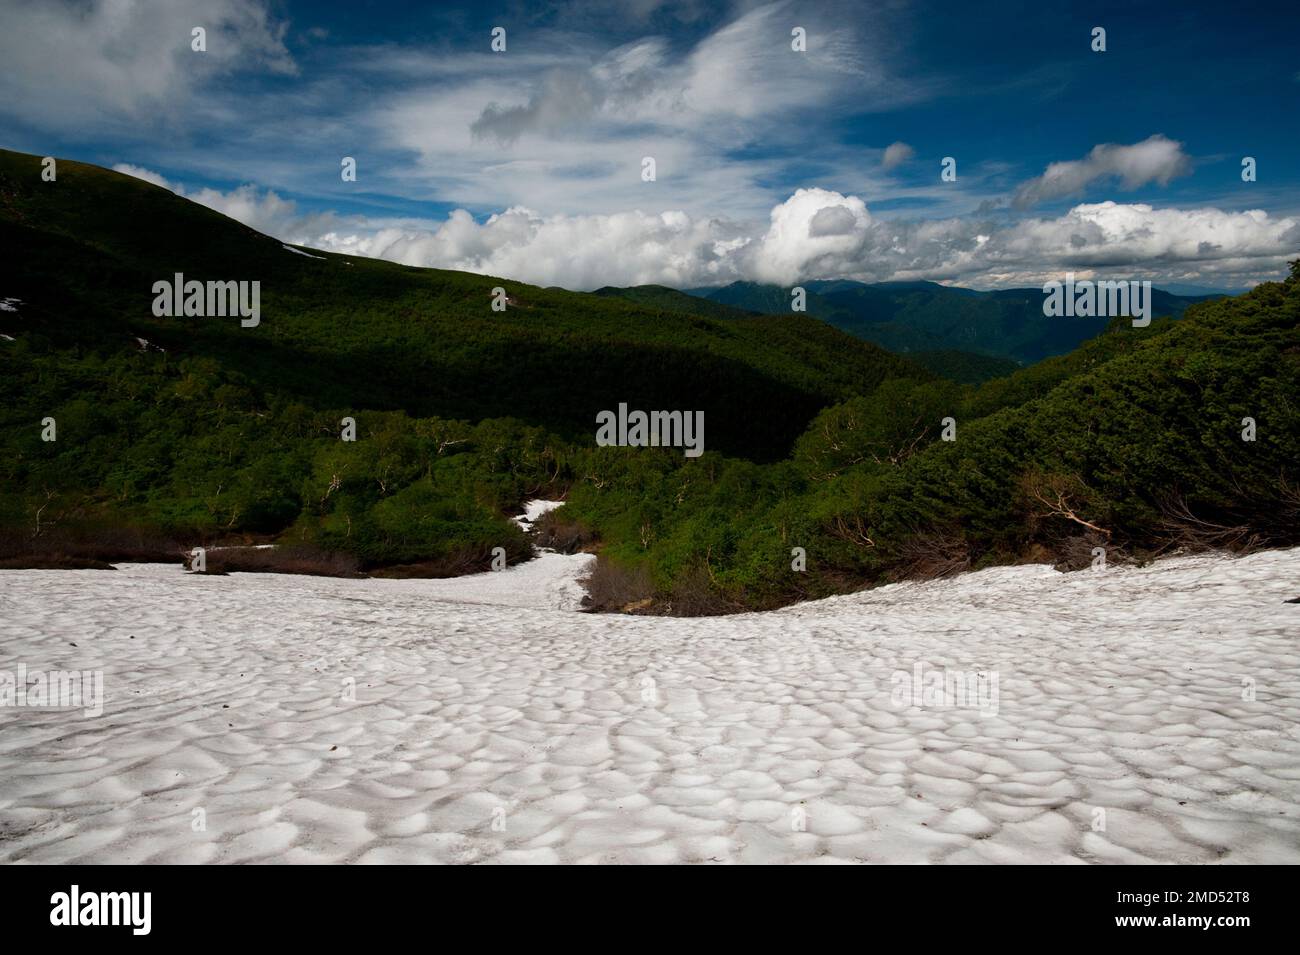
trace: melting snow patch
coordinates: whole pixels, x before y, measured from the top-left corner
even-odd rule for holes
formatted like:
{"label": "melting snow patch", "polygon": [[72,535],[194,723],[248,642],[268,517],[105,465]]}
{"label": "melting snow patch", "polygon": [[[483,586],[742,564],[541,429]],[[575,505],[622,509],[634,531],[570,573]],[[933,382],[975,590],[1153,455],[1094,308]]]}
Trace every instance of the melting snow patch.
{"label": "melting snow patch", "polygon": [[564,504],[564,501],[551,501],[535,499],[524,504],[525,509],[523,514],[511,519],[526,531],[531,530],[534,523],[544,514],[556,509]]}
{"label": "melting snow patch", "polygon": [[313,255],[302,250],[293,247],[287,244],[283,244],[282,246],[285,250],[310,258],[320,260],[325,260],[325,257]]}
{"label": "melting snow patch", "polygon": [[[1232,559],[1196,557],[1065,574],[1040,566],[1002,567],[926,583],[903,583],[767,613],[685,619],[570,613],[577,579],[595,558],[552,554],[502,570],[446,580],[343,579],[251,573],[206,577],[166,565],[121,564],[117,570],[1,570],[0,644],[7,658],[105,672],[103,719],[32,705],[5,708],[0,743],[0,808],[16,823],[0,839],[0,863],[609,862],[1300,863],[1300,608],[1295,603],[1300,547]],[[183,819],[192,805],[221,806],[220,838],[196,839]],[[970,674],[981,694],[996,674],[997,697],[981,708],[961,695]],[[488,825],[502,811],[506,835]]]}

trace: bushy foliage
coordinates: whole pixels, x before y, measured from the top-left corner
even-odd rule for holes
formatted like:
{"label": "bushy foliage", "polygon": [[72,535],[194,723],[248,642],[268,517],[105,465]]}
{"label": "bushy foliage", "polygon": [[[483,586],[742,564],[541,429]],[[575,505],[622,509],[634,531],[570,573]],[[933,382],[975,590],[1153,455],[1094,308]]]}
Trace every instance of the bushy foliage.
{"label": "bushy foliage", "polygon": [[[1195,305],[1183,321],[1137,330],[1121,323],[1074,353],[964,393],[949,383],[896,381],[822,411],[797,443],[791,463],[760,467],[734,460],[685,462],[639,458],[597,491],[585,482],[573,491],[570,514],[599,528],[624,560],[642,560],[651,570],[665,600],[686,570],[703,566],[719,591],[748,606],[767,606],[915,574],[1029,559],[1050,560],[1076,567],[1079,546],[1104,546],[1113,558],[1197,544],[1291,545],[1300,541],[1300,281],[1293,275],[1286,283],[1264,284],[1245,296]],[[946,408],[957,423],[956,441],[936,440]],[[792,550],[806,549],[807,572],[792,570]],[[1243,440],[1247,418],[1256,423],[1255,441]]]}

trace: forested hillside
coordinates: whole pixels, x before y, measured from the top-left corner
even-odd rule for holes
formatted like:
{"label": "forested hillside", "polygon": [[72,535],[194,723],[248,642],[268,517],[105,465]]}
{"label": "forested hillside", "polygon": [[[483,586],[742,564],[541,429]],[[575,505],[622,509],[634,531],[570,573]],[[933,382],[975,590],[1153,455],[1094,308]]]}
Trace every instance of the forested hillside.
{"label": "forested hillside", "polygon": [[[866,341],[874,341],[883,326],[842,314],[827,298],[814,292],[811,297],[814,306],[827,314],[791,312],[790,290],[770,286],[736,283],[721,289],[701,289],[688,293],[660,286],[606,287],[596,290],[593,294],[609,298],[619,298],[664,310],[724,319],[738,319],[763,314],[788,318],[795,329],[804,329],[809,314]],[[931,346],[949,339],[942,334],[919,327],[917,335],[903,335],[902,349],[910,360],[940,377],[966,384],[975,384],[1009,374],[1022,366],[1020,361],[997,354]],[[997,317],[991,314],[978,316],[979,321],[993,322]],[[1104,326],[1102,322],[1089,333],[1098,334]],[[924,347],[912,348],[909,343],[924,342]],[[852,287],[867,287],[851,283],[838,283]],[[816,288],[830,283],[809,283]],[[723,304],[734,299],[735,304]]]}
{"label": "forested hillside", "polygon": [[[598,296],[313,251],[306,255],[167,191],[96,167],[61,160],[57,183],[41,182],[38,157],[0,153],[0,255],[6,263],[0,315],[0,562],[158,557],[200,543],[264,540],[317,555],[303,565],[346,572],[452,573],[484,568],[495,546],[522,560],[530,546],[508,517],[528,497],[568,498],[544,530],[557,547],[598,547],[597,606],[683,613],[762,607],[906,576],[1033,558],[1080,567],[1102,546],[1114,560],[1184,545],[1247,547],[1300,541],[1296,462],[1300,457],[1300,278],[1262,285],[1245,296],[1191,305],[1184,318],[1137,330],[1121,320],[1072,352],[972,387],[941,359],[921,365],[803,315],[691,311],[671,289]],[[595,415],[620,403],[645,409],[704,410],[706,454],[691,460],[676,448],[595,447]],[[180,272],[188,278],[260,281],[261,322],[246,329],[237,318],[155,318],[151,286]],[[356,419],[356,441],[340,441],[343,418]],[[491,310],[493,287],[509,295],[505,312]]]}
{"label": "forested hillside", "polygon": [[[206,541],[236,534],[281,534],[356,553],[367,566],[445,556],[468,545],[478,554],[496,537],[526,553],[503,514],[543,487],[556,494],[582,473],[572,457],[591,448],[597,412],[618,407],[704,411],[707,450],[762,461],[780,459],[819,409],[895,377],[932,378],[919,366],[808,318],[778,324],[766,316],[726,321],[463,273],[411,268],[363,258],[299,252],[155,185],[89,165],[60,160],[57,182],[41,181],[39,157],[0,152],[0,255],[7,264],[2,296],[19,302],[0,314],[2,388],[0,435],[5,453],[0,513],[20,549],[26,534],[55,535],[104,526]],[[237,318],[156,318],[152,284],[178,273],[189,279],[260,281],[261,320],[244,328]],[[344,416],[357,421],[357,442],[339,440]],[[57,440],[42,441],[42,419],[55,419]],[[505,312],[490,307],[496,286],[508,294]]]}
{"label": "forested hillside", "polygon": [[[599,494],[589,482],[577,485],[566,516],[582,519],[614,543],[606,552],[628,567],[647,567],[655,590],[675,594],[686,605],[767,606],[883,581],[1024,560],[1050,561],[1068,569],[1091,565],[1100,547],[1111,562],[1182,548],[1247,548],[1300,542],[1300,266],[1296,263],[1287,282],[1263,284],[1244,296],[1195,305],[1181,321],[1162,320],[1138,330],[1122,320],[1075,351],[970,390],[945,382],[886,381],[874,392],[828,408],[810,424],[790,460],[766,468],[735,461],[609,460]],[[610,572],[609,590],[616,595],[647,585],[634,574]],[[806,551],[807,570],[792,571],[792,550]],[[953,441],[941,440],[944,418],[951,418]]]}

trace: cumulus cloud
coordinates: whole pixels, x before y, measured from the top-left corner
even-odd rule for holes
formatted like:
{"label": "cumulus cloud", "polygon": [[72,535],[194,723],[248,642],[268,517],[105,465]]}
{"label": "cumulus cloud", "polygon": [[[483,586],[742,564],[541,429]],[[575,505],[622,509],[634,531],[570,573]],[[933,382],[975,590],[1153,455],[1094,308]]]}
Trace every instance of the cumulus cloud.
{"label": "cumulus cloud", "polygon": [[[793,196],[772,209],[768,229],[758,240],[748,266],[758,281],[789,284],[804,278],[822,277],[821,273],[838,271],[844,262],[856,255],[864,236],[872,232],[873,222],[864,202],[859,198],[821,189],[799,189]],[[833,217],[834,230],[826,230],[827,215]]]}
{"label": "cumulus cloud", "polygon": [[1157,133],[1139,143],[1128,145],[1104,144],[1094,147],[1084,159],[1051,163],[1043,174],[1022,184],[1013,198],[1015,208],[1025,209],[1044,201],[1075,195],[1097,180],[1118,178],[1125,189],[1134,189],[1153,182],[1166,186],[1175,177],[1191,172],[1190,158],[1182,151],[1182,144]]}
{"label": "cumulus cloud", "polygon": [[887,171],[891,170],[914,157],[915,153],[913,147],[901,141],[893,143],[884,150],[881,163],[882,168]]}
{"label": "cumulus cloud", "polygon": [[716,220],[697,220],[675,210],[654,215],[637,212],[581,216],[544,216],[518,206],[479,223],[465,210],[454,210],[445,221],[431,228],[399,224],[373,230],[343,228],[319,237],[318,246],[417,265],[456,269],[578,289],[591,289],[610,284],[631,285],[655,283],[681,287],[728,282],[738,278],[736,253],[747,241],[735,226]]}
{"label": "cumulus cloud", "polygon": [[817,237],[849,234],[854,230],[856,222],[853,212],[845,206],[837,205],[821,207],[810,219],[808,233],[809,237]]}

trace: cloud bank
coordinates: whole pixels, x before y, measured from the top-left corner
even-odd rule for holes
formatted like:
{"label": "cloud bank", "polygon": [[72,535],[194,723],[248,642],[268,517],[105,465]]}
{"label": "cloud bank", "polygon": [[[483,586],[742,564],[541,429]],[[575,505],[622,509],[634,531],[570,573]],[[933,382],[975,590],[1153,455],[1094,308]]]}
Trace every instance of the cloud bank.
{"label": "cloud bank", "polygon": [[766,222],[694,217],[682,211],[547,216],[519,205],[481,221],[459,208],[440,221],[402,219],[380,220],[330,213],[300,214],[292,201],[248,185],[226,192],[209,189],[187,192],[148,170],[118,165],[118,170],[169,188],[285,242],[419,266],[453,269],[581,290],[613,285],[661,284],[681,288],[748,280],[787,286],[816,279],[951,281],[985,287],[1031,286],[1072,271],[1081,277],[1112,275],[1237,287],[1280,275],[1300,248],[1300,217],[1271,216],[1263,210],[1157,209],[1146,203],[1082,203],[1057,216],[1014,220],[971,217],[936,220],[908,220],[873,216],[863,198],[818,188],[799,190],[771,210]]}

